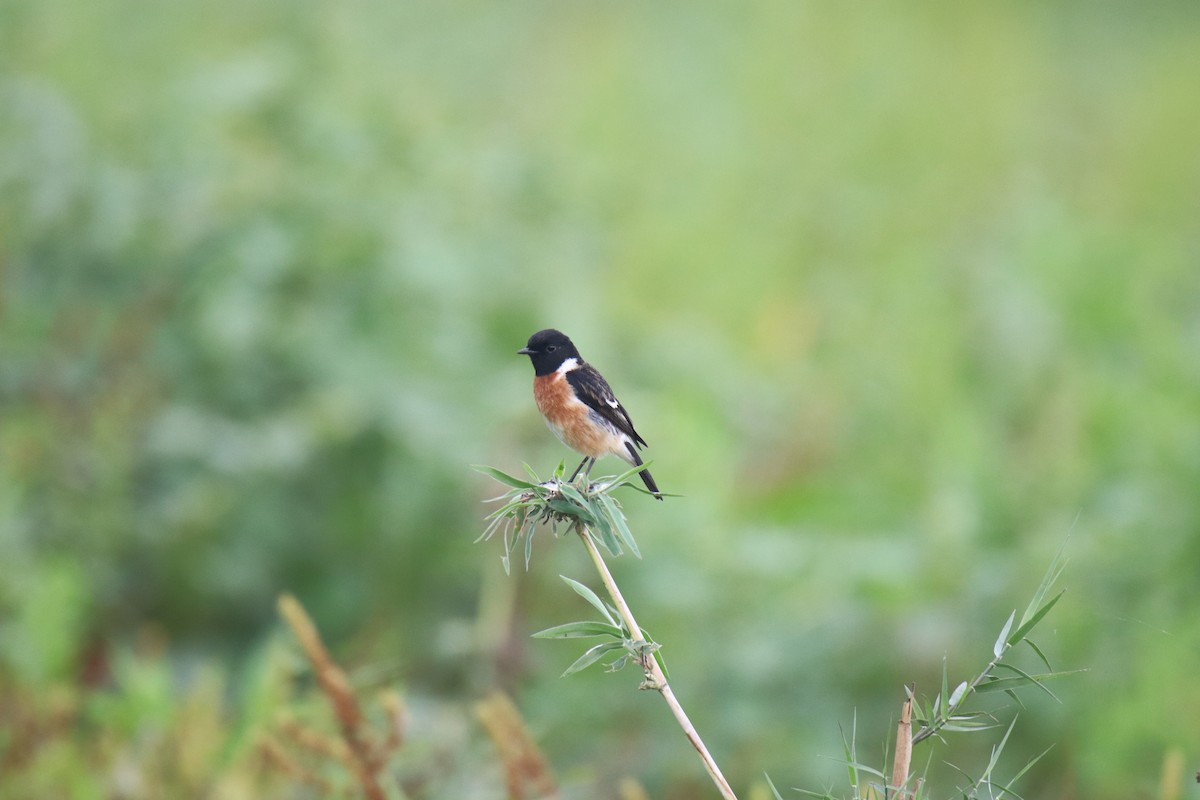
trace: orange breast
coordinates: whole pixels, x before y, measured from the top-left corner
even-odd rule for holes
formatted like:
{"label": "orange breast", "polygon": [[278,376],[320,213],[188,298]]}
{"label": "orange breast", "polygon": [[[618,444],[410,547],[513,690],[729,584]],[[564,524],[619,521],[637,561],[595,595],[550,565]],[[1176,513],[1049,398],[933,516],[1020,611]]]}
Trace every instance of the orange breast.
{"label": "orange breast", "polygon": [[534,392],[535,400],[549,427],[562,442],[585,456],[596,457],[612,453],[629,460],[621,436],[609,426],[596,423],[589,408],[576,398],[564,375],[558,372],[534,378]]}

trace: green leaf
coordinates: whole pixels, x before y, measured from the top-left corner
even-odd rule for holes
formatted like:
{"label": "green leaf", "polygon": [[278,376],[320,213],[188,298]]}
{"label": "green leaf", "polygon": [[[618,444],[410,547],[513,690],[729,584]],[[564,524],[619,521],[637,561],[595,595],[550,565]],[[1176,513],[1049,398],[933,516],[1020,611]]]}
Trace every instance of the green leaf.
{"label": "green leaf", "polygon": [[591,509],[593,513],[595,521],[593,527],[604,541],[617,542],[612,526],[603,511],[598,504]]}
{"label": "green leaf", "polygon": [[654,651],[653,656],[658,664],[659,668],[662,670],[664,677],[668,683],[671,681],[671,677],[663,655],[661,649]]}
{"label": "green leaf", "polygon": [[776,800],[783,800],[775,786],[766,772],[764,772],[764,777],[775,799]]}
{"label": "green leaf", "polygon": [[1061,574],[1065,567],[1065,550],[1067,541],[1065,541],[1048,567],[1042,581],[1022,616],[1019,628],[1023,629],[1037,609],[1043,608],[1042,602],[1051,587]]}
{"label": "green leaf", "polygon": [[534,489],[536,485],[510,475],[495,468],[483,465],[472,465],[473,469],[489,476],[499,482],[514,488],[521,489]]}
{"label": "green leaf", "polygon": [[593,664],[609,652],[617,649],[621,649],[625,646],[620,642],[603,642],[590,648],[574,662],[563,672],[561,677],[566,677],[580,671]]}
{"label": "green leaf", "polygon": [[858,794],[859,778],[857,770],[855,769],[856,757],[856,736],[857,712],[855,708],[852,720],[852,728],[850,738],[848,742],[844,731],[839,722],[839,730],[841,734],[846,765],[848,770],[849,782],[854,791],[856,797]]}
{"label": "green leaf", "polygon": [[1016,613],[1015,608],[1007,620],[999,636],[995,642],[993,648],[994,655],[997,659],[1001,657],[1007,646],[1012,644],[1006,640],[1014,622]]}
{"label": "green leaf", "polygon": [[587,529],[587,535],[591,536],[594,542],[601,546],[613,557],[619,557],[623,552],[620,543],[613,532],[610,527],[597,525]]}
{"label": "green leaf", "polygon": [[864,772],[868,774],[879,778],[883,780],[887,780],[887,777],[880,771],[868,765],[857,762],[852,764],[847,765],[858,772]]}
{"label": "green leaf", "polygon": [[624,640],[624,632],[616,626],[596,621],[581,621],[555,626],[532,634],[532,638],[557,639],[582,638],[598,636],[609,636]]}
{"label": "green leaf", "polygon": [[997,745],[993,747],[989,762],[981,778],[990,781],[990,776],[998,763],[1000,757],[1015,726],[1016,718],[1014,717],[1001,740]]}
{"label": "green leaf", "polygon": [[[942,673],[941,688],[938,700],[940,701],[940,707],[945,714],[949,714],[950,710],[948,683],[948,667],[945,655],[943,658],[943,668]],[[936,718],[938,712],[938,708],[936,704],[933,713]]]}
{"label": "green leaf", "polygon": [[1061,702],[1041,681],[1037,680],[1033,676],[1017,667],[1010,664],[1002,664],[997,665],[996,667],[1008,670],[1029,681],[1047,694],[1055,700]]}
{"label": "green leaf", "polygon": [[999,726],[994,723],[947,723],[941,727],[941,731],[964,732],[970,732],[991,729]]}
{"label": "green leaf", "polygon": [[561,496],[551,498],[547,501],[547,505],[553,510],[563,515],[579,519],[589,524],[594,524],[595,519],[589,510]]}
{"label": "green leaf", "polygon": [[936,711],[927,698],[922,702],[918,700],[916,705],[919,709],[920,715],[923,717],[924,721],[931,722],[936,719]]}
{"label": "green leaf", "polygon": [[613,499],[607,495],[601,494],[597,498],[606,515],[622,541],[635,556],[640,559],[641,555],[637,545],[622,513]]}
{"label": "green leaf", "polygon": [[634,466],[628,469],[624,472],[610,479],[601,479],[609,481],[598,491],[603,494],[608,492],[624,484],[629,479],[643,470],[648,468],[654,461],[648,461],[639,466]]}
{"label": "green leaf", "polygon": [[582,597],[600,612],[609,623],[616,626],[617,622],[606,608],[604,603],[600,599],[592,590],[583,584],[560,574],[560,578],[565,582],[578,594]]}
{"label": "green leaf", "polygon": [[530,528],[525,534],[524,562],[526,571],[528,572],[531,560],[532,552],[532,547],[534,535],[534,529]]}
{"label": "green leaf", "polygon": [[582,495],[576,487],[568,483],[561,483],[558,488],[561,494],[569,499],[581,507],[591,512],[592,510],[591,506],[587,499]]}
{"label": "green leaf", "polygon": [[610,673],[619,671],[627,665],[630,659],[630,655],[626,653],[608,664],[604,665],[604,671]]}
{"label": "green leaf", "polygon": [[978,685],[975,690],[980,693],[1006,690],[1028,685],[1035,682],[1040,683],[1052,679],[1087,671],[1081,669],[1039,674],[1022,677],[1002,678],[992,678]]}
{"label": "green leaf", "polygon": [[1023,776],[1055,746],[1052,745],[1024,765],[1005,785],[1001,787],[1001,798],[1005,793],[1010,794],[1016,797],[1020,797],[1009,788]]}
{"label": "green leaf", "polygon": [[1053,668],[1045,655],[1038,645],[1030,639],[1027,638],[1023,640],[1028,646],[1032,648],[1049,671],[1053,671]]}
{"label": "green leaf", "polygon": [[526,507],[528,503],[524,501],[516,500],[512,500],[500,508],[488,515],[485,519],[494,520],[501,520],[514,514],[519,510]]}
{"label": "green leaf", "polygon": [[653,637],[648,629],[642,627],[642,633],[647,643],[653,646],[652,653],[659,666],[663,673],[665,679],[669,683],[671,679],[664,657],[662,655],[662,647]]}
{"label": "green leaf", "polygon": [[946,710],[948,714],[960,703],[964,696],[968,687],[967,681],[962,681],[951,694],[949,700]]}
{"label": "green leaf", "polygon": [[477,543],[491,538],[494,534],[496,530],[504,521],[502,517],[497,517],[488,524],[480,535],[473,543]]}
{"label": "green leaf", "polygon": [[1028,620],[1024,621],[1016,631],[1010,637],[1009,644],[1014,644],[1024,638],[1045,616],[1064,594],[1067,589],[1063,589],[1050,600],[1040,607]]}

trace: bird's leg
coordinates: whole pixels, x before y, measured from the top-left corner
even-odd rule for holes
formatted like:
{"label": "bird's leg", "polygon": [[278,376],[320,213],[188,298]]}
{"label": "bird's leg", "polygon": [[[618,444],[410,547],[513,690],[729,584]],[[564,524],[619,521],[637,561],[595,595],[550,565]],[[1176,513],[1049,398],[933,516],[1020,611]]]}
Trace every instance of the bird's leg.
{"label": "bird's leg", "polygon": [[590,491],[591,487],[590,478],[590,469],[596,464],[596,457],[590,457],[588,461],[587,465],[584,469],[584,483],[586,488]]}
{"label": "bird's leg", "polygon": [[[589,471],[590,467],[589,461],[594,463],[594,459],[589,457],[585,457],[568,480],[568,483],[573,483],[581,471],[587,465]],[[587,473],[585,470],[585,477]]]}
{"label": "bird's leg", "polygon": [[596,458],[589,458],[587,467],[583,467],[583,486],[588,488],[588,492],[592,491],[592,469],[596,464]]}

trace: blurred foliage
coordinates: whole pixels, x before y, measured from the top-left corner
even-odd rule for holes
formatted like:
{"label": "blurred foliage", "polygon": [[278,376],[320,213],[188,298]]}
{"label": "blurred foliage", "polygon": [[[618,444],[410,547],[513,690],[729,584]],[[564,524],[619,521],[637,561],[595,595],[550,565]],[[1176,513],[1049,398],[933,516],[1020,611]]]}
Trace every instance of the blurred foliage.
{"label": "blurred foliage", "polygon": [[[608,784],[633,771],[652,797],[694,797],[704,783],[661,708],[609,674],[556,679],[566,653],[526,635],[563,621],[560,573],[580,574],[578,548],[560,547],[529,572],[504,579],[495,547],[474,546],[491,486],[465,464],[548,468],[564,455],[532,410],[528,365],[513,354],[536,328],[563,327],[610,379],[647,437],[667,503],[625,501],[645,559],[614,565],[625,591],[665,647],[678,692],[735,787],[769,771],[779,786],[819,785],[838,772],[838,721],[887,736],[906,681],[936,686],[944,657],[957,675],[1074,529],[1053,638],[1039,642],[1057,664],[1091,670],[1061,684],[1063,704],[1030,707],[1007,749],[1016,764],[1058,743],[1024,780],[1024,796],[1144,797],[1158,787],[1163,759],[1199,762],[1197,655],[1200,642],[1200,157],[1200,10],[1193,4],[990,3],[926,7],[778,2],[747,6],[258,2],[158,3],[0,0],[0,734],[3,796],[157,796],[153,787],[236,777],[249,732],[273,713],[253,687],[273,638],[275,595],[298,595],[357,682],[407,685],[415,702],[452,710],[498,686],[508,689],[564,782]],[[194,754],[165,785],[166,747]],[[966,745],[951,758],[965,770],[988,757]]]}

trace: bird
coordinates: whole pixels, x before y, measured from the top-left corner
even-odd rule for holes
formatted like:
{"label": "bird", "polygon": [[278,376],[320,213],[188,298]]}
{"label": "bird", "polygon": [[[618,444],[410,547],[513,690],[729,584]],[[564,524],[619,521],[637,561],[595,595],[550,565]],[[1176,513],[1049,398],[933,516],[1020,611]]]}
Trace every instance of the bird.
{"label": "bird", "polygon": [[[644,465],[637,448],[646,446],[646,442],[636,430],[628,412],[618,400],[604,377],[584,360],[569,337],[557,329],[546,329],[534,333],[516,354],[529,356],[535,371],[533,387],[535,401],[547,425],[560,441],[585,457],[569,480],[573,482],[582,470],[586,476],[598,458],[605,455],[616,455],[635,467]],[[663,500],[662,495],[649,471],[643,468],[638,474],[656,499]]]}

